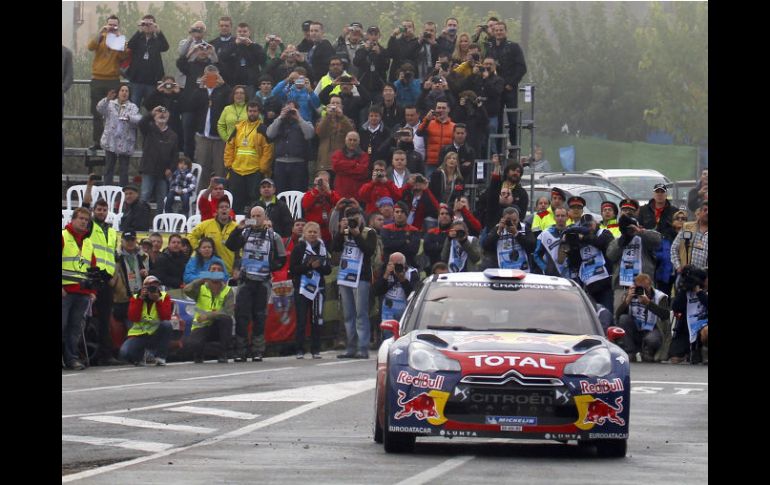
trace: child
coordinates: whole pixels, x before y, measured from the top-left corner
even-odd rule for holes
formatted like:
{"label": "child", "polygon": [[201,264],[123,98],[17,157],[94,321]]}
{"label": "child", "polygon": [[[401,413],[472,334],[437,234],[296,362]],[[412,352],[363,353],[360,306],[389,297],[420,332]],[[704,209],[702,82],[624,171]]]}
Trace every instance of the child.
{"label": "child", "polygon": [[190,198],[197,186],[197,182],[196,178],[191,171],[192,162],[187,156],[181,155],[178,162],[178,167],[169,179],[169,191],[166,197],[164,213],[169,213],[173,212],[174,197],[178,195],[182,201],[182,214],[188,214],[190,206]]}

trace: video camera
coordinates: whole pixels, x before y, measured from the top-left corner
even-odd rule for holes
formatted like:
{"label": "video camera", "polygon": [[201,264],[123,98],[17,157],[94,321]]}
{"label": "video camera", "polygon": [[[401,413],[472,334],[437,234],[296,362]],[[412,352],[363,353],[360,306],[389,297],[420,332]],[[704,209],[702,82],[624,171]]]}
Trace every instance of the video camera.
{"label": "video camera", "polygon": [[88,290],[97,290],[105,283],[109,281],[112,278],[106,270],[92,267],[86,270],[86,272],[77,272],[65,270],[62,270],[62,280],[69,281],[73,283],[79,283],[80,288]]}

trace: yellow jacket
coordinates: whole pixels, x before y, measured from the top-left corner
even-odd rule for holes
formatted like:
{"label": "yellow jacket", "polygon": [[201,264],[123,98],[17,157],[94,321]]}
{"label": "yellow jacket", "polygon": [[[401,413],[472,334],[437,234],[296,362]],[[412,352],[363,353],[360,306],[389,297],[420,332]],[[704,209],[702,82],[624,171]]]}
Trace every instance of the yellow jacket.
{"label": "yellow jacket", "polygon": [[98,80],[120,80],[120,63],[128,57],[127,51],[118,51],[108,48],[106,44],[106,33],[101,33],[97,36],[93,36],[88,43],[88,49],[95,52],[94,58],[92,64],[92,78]]}
{"label": "yellow jacket", "polygon": [[224,245],[231,232],[239,225],[233,220],[221,227],[215,217],[199,223],[187,237],[193,247],[197,249],[200,239],[205,236],[213,239],[216,253],[224,262],[228,273],[232,275],[232,269],[235,258],[235,254]]}
{"label": "yellow jacket", "polygon": [[269,177],[271,173],[271,162],[273,155],[274,147],[259,130],[262,123],[260,119],[252,123],[247,119],[236,124],[235,132],[226,143],[224,155],[224,166],[242,176],[249,175],[259,171],[265,177]]}

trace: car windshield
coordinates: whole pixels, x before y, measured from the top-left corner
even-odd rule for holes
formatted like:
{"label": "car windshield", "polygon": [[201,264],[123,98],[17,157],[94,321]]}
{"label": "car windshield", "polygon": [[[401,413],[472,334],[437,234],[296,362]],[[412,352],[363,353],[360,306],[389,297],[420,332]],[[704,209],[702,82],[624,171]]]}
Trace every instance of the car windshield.
{"label": "car windshield", "polygon": [[667,184],[665,177],[651,176],[629,176],[627,177],[611,177],[610,180],[621,187],[628,196],[639,201],[646,201],[652,198],[653,187],[659,183]]}
{"label": "car windshield", "polygon": [[516,330],[560,333],[577,335],[597,333],[596,319],[592,311],[576,288],[551,285],[535,285],[506,281],[495,281],[482,283],[436,282],[431,285],[419,307],[415,309],[409,326],[424,329],[488,331],[511,331]]}

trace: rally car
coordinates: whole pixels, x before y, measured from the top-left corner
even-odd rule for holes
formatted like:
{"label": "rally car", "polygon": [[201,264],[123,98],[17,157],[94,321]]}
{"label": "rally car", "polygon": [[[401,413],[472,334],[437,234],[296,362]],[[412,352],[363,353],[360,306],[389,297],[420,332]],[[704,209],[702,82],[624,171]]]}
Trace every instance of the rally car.
{"label": "rally car", "polygon": [[410,301],[400,321],[383,321],[380,328],[393,332],[394,337],[384,341],[378,352],[374,431],[374,439],[390,453],[412,451],[417,436],[522,438],[595,445],[600,456],[622,457],[626,454],[630,409],[630,368],[627,354],[612,342],[623,337],[624,330],[610,326],[605,336],[591,301],[580,287],[568,279],[526,273],[519,270],[489,269],[481,273],[454,273],[429,276]]}

